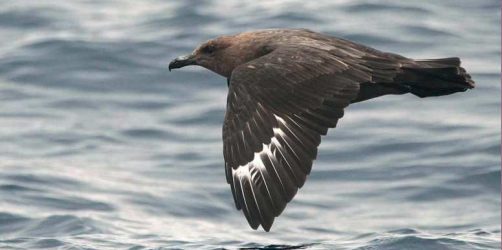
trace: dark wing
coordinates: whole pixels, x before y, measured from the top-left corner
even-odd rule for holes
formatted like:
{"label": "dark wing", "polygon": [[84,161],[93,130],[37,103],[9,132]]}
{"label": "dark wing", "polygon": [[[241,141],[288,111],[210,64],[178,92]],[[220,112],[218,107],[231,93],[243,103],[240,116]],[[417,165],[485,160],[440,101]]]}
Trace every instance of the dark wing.
{"label": "dark wing", "polygon": [[337,122],[343,115],[343,109],[357,97],[360,83],[371,81],[370,69],[359,62],[357,57],[348,56],[344,58],[339,55],[341,51],[332,51],[328,48],[319,49],[314,47],[303,46],[280,48],[266,55],[238,67],[234,70],[230,79],[226,115],[223,127],[224,155],[227,182],[230,184],[237,209],[242,210],[252,228],[256,230],[260,224],[268,232],[275,217],[279,216],[287,204],[304,184],[317,154],[317,148],[321,140],[320,135],[326,135],[328,128],[336,126]]}

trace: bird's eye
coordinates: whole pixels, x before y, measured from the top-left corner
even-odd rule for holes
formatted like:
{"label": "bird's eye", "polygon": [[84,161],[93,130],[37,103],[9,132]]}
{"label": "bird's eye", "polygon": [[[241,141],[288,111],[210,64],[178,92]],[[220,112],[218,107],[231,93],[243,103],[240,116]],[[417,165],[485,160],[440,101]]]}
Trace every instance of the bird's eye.
{"label": "bird's eye", "polygon": [[215,51],[215,47],[212,45],[206,45],[201,48],[201,52],[204,53],[208,54],[213,52]]}

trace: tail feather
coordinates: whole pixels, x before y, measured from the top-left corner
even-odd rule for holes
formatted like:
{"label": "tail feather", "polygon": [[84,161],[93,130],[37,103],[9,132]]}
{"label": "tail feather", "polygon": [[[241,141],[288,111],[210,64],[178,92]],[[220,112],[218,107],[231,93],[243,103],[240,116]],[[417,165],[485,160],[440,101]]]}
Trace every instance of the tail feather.
{"label": "tail feather", "polygon": [[359,102],[385,95],[392,94],[400,94],[411,93],[420,97],[442,96],[464,91],[474,88],[475,84],[471,77],[461,65],[460,59],[456,57],[436,59],[413,60],[409,59],[401,61],[390,58],[368,57],[363,57],[365,66],[369,67],[372,71],[372,82],[361,83],[358,97],[352,103]]}
{"label": "tail feather", "polygon": [[459,67],[461,64],[460,58],[456,57],[452,57],[448,58],[432,59],[429,59],[417,60],[417,62],[431,65],[444,66],[452,66]]}
{"label": "tail feather", "polygon": [[475,87],[475,84],[470,75],[466,73],[466,70],[460,66],[460,58],[444,58],[442,59],[437,59],[417,60],[415,65],[402,68],[402,72],[396,76],[396,82],[399,82],[409,87],[409,92],[420,97],[439,96],[462,92]]}

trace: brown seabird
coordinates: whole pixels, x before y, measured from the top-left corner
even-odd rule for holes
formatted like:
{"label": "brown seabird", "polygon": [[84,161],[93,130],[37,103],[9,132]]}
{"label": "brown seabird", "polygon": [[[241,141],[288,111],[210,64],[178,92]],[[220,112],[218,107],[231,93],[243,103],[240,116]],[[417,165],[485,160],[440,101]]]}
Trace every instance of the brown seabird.
{"label": "brown seabird", "polygon": [[461,67],[459,58],[415,60],[395,54],[384,52],[343,39],[318,33],[304,29],[266,29],[246,32],[210,39],[199,46],[190,54],[176,58],[169,65],[169,70],[190,65],[199,65],[227,78],[228,90],[227,109],[223,126],[223,152],[225,163],[226,181],[230,184],[236,207],[243,212],[251,227],[256,230],[260,225],[269,232],[275,217],[279,216],[305,182],[313,164],[322,135],[335,126],[344,113],[344,108],[350,104],[389,94],[400,94],[411,93],[420,97],[439,96],[462,92],[475,86],[469,74]]}

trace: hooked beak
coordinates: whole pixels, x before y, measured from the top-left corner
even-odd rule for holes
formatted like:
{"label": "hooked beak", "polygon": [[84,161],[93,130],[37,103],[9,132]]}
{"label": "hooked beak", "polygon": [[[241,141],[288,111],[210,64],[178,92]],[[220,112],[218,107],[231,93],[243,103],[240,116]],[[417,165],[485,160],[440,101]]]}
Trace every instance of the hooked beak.
{"label": "hooked beak", "polygon": [[184,67],[190,65],[194,65],[196,64],[196,60],[191,54],[187,54],[179,57],[170,62],[169,66],[168,67],[169,71],[171,71],[171,69],[175,69]]}

